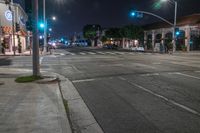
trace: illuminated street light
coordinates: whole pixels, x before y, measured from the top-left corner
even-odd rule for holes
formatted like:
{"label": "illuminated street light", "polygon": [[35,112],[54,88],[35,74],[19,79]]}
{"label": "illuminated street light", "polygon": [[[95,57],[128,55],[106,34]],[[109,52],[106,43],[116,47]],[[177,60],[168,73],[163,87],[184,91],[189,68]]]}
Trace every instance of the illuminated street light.
{"label": "illuminated street light", "polygon": [[54,17],[53,15],[52,20],[54,20],[55,22],[56,18],[55,15]]}
{"label": "illuminated street light", "polygon": [[50,33],[52,30],[52,28],[49,28]]}

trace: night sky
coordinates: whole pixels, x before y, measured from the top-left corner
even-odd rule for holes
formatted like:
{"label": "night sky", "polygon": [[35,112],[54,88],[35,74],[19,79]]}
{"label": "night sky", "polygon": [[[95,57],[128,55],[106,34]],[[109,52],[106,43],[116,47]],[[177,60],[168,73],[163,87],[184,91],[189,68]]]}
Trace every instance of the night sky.
{"label": "night sky", "polygon": [[[158,20],[150,16],[145,16],[141,19],[132,18],[128,15],[131,9],[136,10],[150,11],[168,19],[173,19],[174,6],[169,3],[163,3],[159,5],[154,4],[159,0],[46,0],[47,4],[47,14],[49,17],[53,15],[57,16],[58,20],[53,26],[55,36],[66,36],[71,34],[75,32],[81,32],[84,25],[87,24],[99,24],[103,27],[111,27],[122,26],[128,24],[137,24],[141,25],[154,22]],[[182,16],[191,14],[196,13],[200,13],[200,0],[178,0],[178,16]]]}

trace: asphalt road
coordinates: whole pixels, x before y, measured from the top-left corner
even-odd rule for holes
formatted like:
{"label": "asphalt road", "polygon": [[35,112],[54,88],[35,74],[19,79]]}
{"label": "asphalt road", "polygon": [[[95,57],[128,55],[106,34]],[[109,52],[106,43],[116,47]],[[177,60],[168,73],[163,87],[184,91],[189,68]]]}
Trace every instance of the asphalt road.
{"label": "asphalt road", "polygon": [[[53,55],[45,56],[40,58],[42,70],[58,72],[71,80],[78,91],[105,133],[200,133],[200,54],[179,54],[173,55],[163,54],[141,53],[130,52],[122,51],[104,50],[84,48],[71,48],[64,50],[56,50]],[[10,57],[11,62],[6,59],[7,64],[0,67],[4,67],[31,68],[31,57]]]}

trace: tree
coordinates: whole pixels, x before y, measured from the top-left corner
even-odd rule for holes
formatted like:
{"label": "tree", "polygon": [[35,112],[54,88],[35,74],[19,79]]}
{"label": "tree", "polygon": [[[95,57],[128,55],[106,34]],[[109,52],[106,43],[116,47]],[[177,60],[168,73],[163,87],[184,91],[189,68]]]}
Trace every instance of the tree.
{"label": "tree", "polygon": [[127,25],[121,28],[121,29],[120,33],[122,37],[130,39],[137,39],[142,40],[143,38],[143,33],[144,33],[142,28],[138,26],[133,25],[131,24],[132,25]]}
{"label": "tree", "polygon": [[108,38],[116,38],[114,39],[121,38],[122,37],[120,32],[120,28],[111,28],[107,30],[106,29],[105,36]]}
{"label": "tree", "polygon": [[92,46],[94,46],[95,39],[98,37],[97,32],[99,31],[100,33],[101,29],[101,26],[96,24],[95,25],[91,25],[89,24],[85,26],[84,26],[83,30],[83,34],[84,38],[85,38],[91,41],[92,42]]}

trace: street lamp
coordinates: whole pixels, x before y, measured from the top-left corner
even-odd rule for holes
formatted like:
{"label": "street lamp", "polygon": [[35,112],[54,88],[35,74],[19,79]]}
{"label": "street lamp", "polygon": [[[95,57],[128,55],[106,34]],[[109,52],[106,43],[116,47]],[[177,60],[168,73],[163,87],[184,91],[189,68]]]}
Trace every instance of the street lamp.
{"label": "street lamp", "polygon": [[49,28],[50,33],[52,30],[52,28]]}
{"label": "street lamp", "polygon": [[55,22],[56,18],[55,15],[54,17],[53,15],[52,20],[54,20]]}
{"label": "street lamp", "polygon": [[[48,28],[47,30],[48,26],[48,21],[51,20],[56,21],[56,17],[54,16],[50,18],[46,18],[45,16],[45,20],[44,23],[45,21],[44,30],[44,52],[45,52],[49,51],[47,49],[47,32]],[[52,31],[51,27],[49,30],[50,31]]]}
{"label": "street lamp", "polygon": [[167,1],[175,5],[174,18],[173,32],[173,52],[175,52],[176,48],[176,34],[175,30],[176,32],[177,18],[177,5],[178,7],[177,1],[173,0],[160,0],[163,2],[167,2]]}

